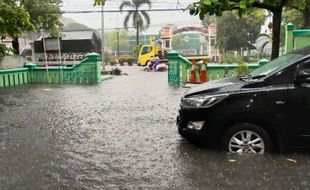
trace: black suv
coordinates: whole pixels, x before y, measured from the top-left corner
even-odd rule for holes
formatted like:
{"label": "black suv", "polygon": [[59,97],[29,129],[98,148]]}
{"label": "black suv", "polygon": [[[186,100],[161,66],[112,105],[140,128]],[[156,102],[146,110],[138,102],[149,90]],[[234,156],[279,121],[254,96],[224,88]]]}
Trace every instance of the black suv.
{"label": "black suv", "polygon": [[178,128],[180,134],[191,141],[203,143],[211,147],[217,148],[220,147],[232,153],[262,153],[277,149],[281,151],[291,148],[310,148],[310,46],[286,54],[255,70],[244,76],[227,78],[209,82],[186,92],[181,101],[181,106],[177,120]]}

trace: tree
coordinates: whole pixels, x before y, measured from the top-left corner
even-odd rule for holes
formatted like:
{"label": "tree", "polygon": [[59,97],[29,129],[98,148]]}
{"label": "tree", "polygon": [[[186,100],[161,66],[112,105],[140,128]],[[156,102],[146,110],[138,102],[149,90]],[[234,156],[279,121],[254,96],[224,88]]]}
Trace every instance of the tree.
{"label": "tree", "polygon": [[218,17],[216,23],[217,21],[217,41],[221,44],[221,48],[228,50],[238,50],[242,48],[246,49],[250,43],[254,43],[258,36],[260,32],[260,27],[264,22],[265,17],[263,11],[255,10],[251,10],[246,13],[243,17],[239,17],[238,15],[233,12],[227,12],[223,13],[222,17]]}
{"label": "tree", "polygon": [[[128,24],[130,19],[132,18],[133,22],[133,25],[136,29],[136,42],[137,48],[139,45],[139,32],[144,30],[149,27],[150,23],[150,18],[146,11],[139,10],[139,8],[145,5],[148,5],[150,9],[151,7],[151,1],[149,0],[132,0],[131,2],[129,1],[123,1],[119,8],[121,12],[122,12],[125,7],[127,7],[133,9],[132,11],[129,11],[125,18],[124,22],[124,26],[127,30],[128,28]],[[143,23],[146,22],[146,25]],[[138,56],[138,51],[137,54]]]}
{"label": "tree", "polygon": [[116,30],[109,33],[108,32],[107,39],[107,47],[109,47],[114,50],[128,50],[129,46],[128,37],[128,32],[125,30]]}
{"label": "tree", "polygon": [[14,49],[17,54],[19,54],[19,48],[18,37],[22,32],[32,30],[38,29],[42,27],[47,28],[55,35],[57,34],[62,25],[60,21],[60,6],[61,0],[43,0],[45,1],[37,0],[1,0],[0,16],[0,24],[3,31],[0,31],[1,35],[5,35],[6,33],[13,38],[12,44]]}
{"label": "tree", "polygon": [[103,7],[105,5],[105,1],[107,0],[94,0],[94,6],[102,5]]}
{"label": "tree", "polygon": [[60,20],[61,15],[60,6],[61,0],[43,0],[45,1],[39,0],[21,0],[21,5],[26,9],[30,16],[30,20],[33,25],[34,25],[36,29],[45,28],[49,29],[51,31],[52,35],[56,36],[58,34],[60,30],[63,25]]}
{"label": "tree", "polygon": [[[292,9],[287,9],[287,11],[285,11],[294,14],[290,16],[292,16],[294,21],[300,22],[302,23],[300,27],[301,28],[310,28],[310,4],[309,0],[305,0],[303,7],[303,9],[300,9],[300,6],[298,6],[297,2],[292,2],[289,7]],[[299,20],[299,21],[296,20],[297,16]],[[289,17],[289,14],[288,15]]]}
{"label": "tree", "polygon": [[281,23],[283,6],[290,7],[294,6],[301,10],[304,10],[306,5],[306,0],[250,0],[252,1],[246,0],[200,0],[199,2],[195,2],[188,7],[190,14],[195,15],[199,14],[200,19],[204,18],[206,14],[213,15],[221,16],[224,11],[228,11],[237,10],[240,16],[244,14],[249,8],[259,8],[264,9],[269,11],[273,13],[273,18],[272,25],[273,23],[272,32],[273,39],[272,44],[272,54],[271,58],[273,59],[279,56]]}
{"label": "tree", "polygon": [[[26,30],[32,30],[34,29],[32,24],[30,21],[30,17],[28,13],[24,8],[23,6],[20,6],[18,2],[14,1],[4,0],[6,1],[0,1],[0,38],[4,38],[8,36],[12,37],[14,39],[12,43],[14,50],[15,48],[15,53],[19,54],[19,49],[18,40],[16,40],[21,33]],[[2,55],[4,55],[4,52],[1,52]],[[5,48],[1,48],[2,50]]]}
{"label": "tree", "polygon": [[171,44],[172,42],[172,47],[176,47],[173,49],[177,49],[179,47],[184,47],[184,46],[186,42],[184,40],[185,35],[183,34],[177,34],[179,35],[172,36],[172,40]]}
{"label": "tree", "polygon": [[15,38],[23,32],[23,31],[28,30],[33,30],[33,26],[31,22],[30,21],[30,16],[23,6],[18,6],[17,2],[9,1],[0,1],[0,38],[4,38],[8,36]]}
{"label": "tree", "polygon": [[289,23],[293,23],[297,28],[303,28],[304,26],[304,20],[302,12],[295,9],[290,8],[286,8],[283,13],[283,25],[285,25]]}

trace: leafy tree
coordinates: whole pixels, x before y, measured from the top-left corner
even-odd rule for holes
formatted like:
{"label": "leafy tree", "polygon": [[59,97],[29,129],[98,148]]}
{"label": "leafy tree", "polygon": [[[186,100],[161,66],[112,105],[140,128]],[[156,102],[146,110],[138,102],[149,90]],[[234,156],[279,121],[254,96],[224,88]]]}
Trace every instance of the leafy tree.
{"label": "leafy tree", "polygon": [[[136,29],[136,44],[138,47],[139,43],[139,32],[142,31],[148,27],[149,27],[150,23],[150,18],[146,11],[139,10],[142,6],[147,5],[151,8],[151,1],[149,0],[131,0],[131,2],[129,1],[123,1],[119,8],[121,12],[122,12],[125,7],[132,9],[132,11],[129,11],[125,18],[124,22],[124,26],[127,30],[128,28],[128,24],[130,19],[132,18],[133,24],[133,25]],[[143,24],[146,22],[146,25]]]}
{"label": "leafy tree", "polygon": [[229,50],[239,50],[241,47],[245,49],[248,47],[248,42],[254,43],[258,36],[260,32],[260,27],[264,22],[265,17],[263,11],[256,10],[252,10],[248,12],[242,17],[240,17],[236,14],[232,12],[227,12],[223,13],[222,17],[218,17],[216,23],[217,21],[217,39],[222,48]]}
{"label": "leafy tree", "polygon": [[273,39],[272,44],[272,59],[276,58],[279,54],[281,25],[282,11],[284,7],[296,7],[301,10],[304,10],[306,5],[306,0],[250,0],[252,1],[246,0],[201,0],[192,4],[188,7],[190,14],[195,15],[199,14],[201,21],[205,16],[206,14],[213,15],[221,16],[223,13],[223,11],[228,11],[237,10],[240,16],[244,14],[249,8],[259,8],[264,9],[269,11],[273,13],[273,18],[272,25],[273,23],[272,32]]}
{"label": "leafy tree", "polygon": [[[300,6],[298,6],[298,2],[294,1],[290,3],[288,7],[290,7],[284,13],[284,17],[285,15],[286,19],[290,19],[288,18],[291,17],[293,18],[291,19],[297,23],[291,22],[293,23],[300,28],[310,28],[310,4],[309,0],[305,0],[303,5],[303,9],[300,9]],[[288,15],[291,13],[293,15]],[[297,20],[298,19],[300,20]]]}
{"label": "leafy tree", "polygon": [[[119,46],[120,50],[127,50],[129,47],[128,36],[128,32],[125,30],[116,30],[107,34],[107,47],[109,47],[113,49],[113,50],[117,50],[118,48],[118,44],[119,42]],[[119,40],[118,38],[119,36]]]}
{"label": "leafy tree", "polygon": [[289,23],[293,23],[296,27],[300,28],[304,27],[304,20],[302,12],[299,11],[295,9],[290,8],[286,8],[283,13],[283,25],[285,25]]}
{"label": "leafy tree", "polygon": [[103,5],[105,5],[105,1],[107,0],[94,0],[94,6],[101,5],[105,6]]}
{"label": "leafy tree", "polygon": [[26,30],[32,30],[33,26],[30,21],[30,17],[28,13],[24,8],[23,6],[19,6],[16,2],[5,0],[6,1],[1,0],[0,3],[0,38],[4,38],[8,36],[15,38],[16,37]]}
{"label": "leafy tree", "polygon": [[61,0],[43,0],[45,1],[39,0],[21,0],[21,5],[26,9],[30,16],[30,20],[33,25],[34,25],[36,29],[43,28],[47,28],[51,31],[53,35],[57,35],[63,25],[60,20],[61,14],[60,10],[60,6]]}
{"label": "leafy tree", "polygon": [[1,31],[2,35],[6,35],[7,34],[13,38],[12,45],[18,55],[19,49],[18,37],[22,32],[30,30],[38,29],[42,27],[47,28],[55,35],[57,34],[62,25],[60,21],[60,6],[61,0],[43,0],[45,1],[37,0],[1,0],[0,2],[1,6],[0,11],[0,23],[1,27],[4,32]]}
{"label": "leafy tree", "polygon": [[181,47],[183,47],[185,44],[184,37],[186,36],[183,34],[177,34],[179,35],[172,36],[172,47],[176,48]]}

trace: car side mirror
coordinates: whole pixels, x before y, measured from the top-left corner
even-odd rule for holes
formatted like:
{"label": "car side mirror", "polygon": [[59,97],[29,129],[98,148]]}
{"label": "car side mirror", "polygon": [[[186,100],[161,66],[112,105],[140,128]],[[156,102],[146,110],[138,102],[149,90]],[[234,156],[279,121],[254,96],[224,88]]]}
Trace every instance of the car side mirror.
{"label": "car side mirror", "polygon": [[310,69],[306,69],[298,71],[296,75],[295,76],[295,84],[310,83]]}

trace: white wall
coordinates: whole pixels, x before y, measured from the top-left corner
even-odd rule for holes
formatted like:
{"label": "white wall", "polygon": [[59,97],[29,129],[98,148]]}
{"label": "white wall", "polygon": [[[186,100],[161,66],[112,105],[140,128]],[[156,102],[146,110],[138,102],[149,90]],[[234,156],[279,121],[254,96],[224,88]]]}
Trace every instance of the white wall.
{"label": "white wall", "polygon": [[7,69],[22,68],[25,62],[25,59],[22,57],[21,56],[17,56],[13,55],[14,56],[5,56],[1,62],[0,63],[0,69]]}

